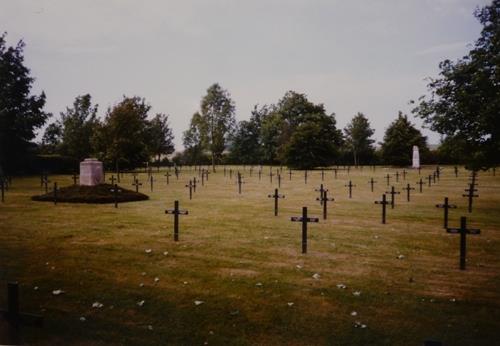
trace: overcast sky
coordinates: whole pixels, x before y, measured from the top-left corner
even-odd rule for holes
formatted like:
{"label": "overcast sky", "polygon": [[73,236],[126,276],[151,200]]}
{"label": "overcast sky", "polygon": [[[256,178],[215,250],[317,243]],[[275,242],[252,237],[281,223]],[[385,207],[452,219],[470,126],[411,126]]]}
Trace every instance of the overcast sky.
{"label": "overcast sky", "polygon": [[[169,114],[177,149],[182,149],[182,135],[207,88],[216,81],[229,91],[236,104],[236,116],[238,120],[248,119],[253,105],[275,103],[289,90],[305,93],[312,102],[325,104],[327,112],[335,112],[339,126],[343,128],[358,111],[365,113],[376,130],[375,139],[382,140],[385,129],[397,115],[398,110],[409,113],[408,101],[426,93],[426,77],[438,76],[438,63],[446,58],[455,59],[466,54],[482,29],[472,14],[476,7],[487,5],[491,1],[475,0],[334,0],[162,1],[101,0],[89,1],[49,0],[0,0],[0,31],[8,31],[7,43],[14,44],[22,38],[26,43],[25,62],[35,79],[34,92],[44,90],[47,95],[46,110],[54,114],[52,121],[81,94],[89,93],[100,108],[100,116],[104,116],[106,109],[121,100],[122,95],[144,97],[153,107],[152,115],[157,112]],[[424,130],[431,144],[439,142],[439,135]]]}

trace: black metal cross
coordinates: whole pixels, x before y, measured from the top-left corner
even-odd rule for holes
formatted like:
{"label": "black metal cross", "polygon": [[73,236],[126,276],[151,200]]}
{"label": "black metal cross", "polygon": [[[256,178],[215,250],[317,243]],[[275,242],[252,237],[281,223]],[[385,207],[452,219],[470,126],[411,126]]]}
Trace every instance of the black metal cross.
{"label": "black metal cross", "polygon": [[382,200],[380,201],[375,201],[375,204],[381,204],[382,206],[382,224],[385,224],[386,222],[386,208],[387,204],[389,204],[386,199],[386,195],[384,193],[382,196]]}
{"label": "black metal cross", "polygon": [[429,175],[428,178],[428,187],[431,187],[432,175]]}
{"label": "black metal cross", "polygon": [[153,186],[154,182],[153,181],[154,179],[152,173],[150,176],[150,189],[152,193],[153,191]]}
{"label": "black metal cross", "polygon": [[259,182],[261,180],[262,170],[261,168],[258,172]]}
{"label": "black metal cross", "polygon": [[436,168],[436,176],[439,181],[440,178],[440,173],[441,169],[438,165]]}
{"label": "black metal cross", "polygon": [[112,185],[116,185],[115,184],[116,179],[114,175],[112,175],[111,178],[108,179],[110,180]]}
{"label": "black metal cross", "polygon": [[167,171],[166,174],[163,175],[166,176],[167,184],[168,186],[169,184],[169,177],[171,176],[170,172]]}
{"label": "black metal cross", "polygon": [[324,169],[321,169],[321,180],[324,181]]}
{"label": "black metal cross", "polygon": [[174,204],[174,209],[169,209],[165,210],[165,214],[173,214],[174,216],[174,241],[178,241],[179,239],[179,215],[188,215],[188,211],[186,210],[180,210],[179,207],[179,201],[175,199]]}
{"label": "black metal cross", "polygon": [[391,209],[394,209],[395,203],[395,196],[396,194],[400,194],[400,192],[396,191],[394,186],[392,186],[391,189],[391,191],[386,191],[386,194],[390,194],[391,196],[391,200],[390,205],[391,203]]}
{"label": "black metal cross", "polygon": [[204,172],[206,182],[207,181],[208,182],[209,175],[210,173],[208,169],[207,168]]}
{"label": "black metal cross", "polygon": [[132,183],[132,186],[135,186],[137,194],[139,191],[139,186],[142,186],[142,182],[141,184],[137,178],[134,178],[134,183]]}
{"label": "black metal cross", "polygon": [[308,174],[307,168],[304,172],[304,178],[305,184],[307,184],[307,180]]}
{"label": "black metal cross", "polygon": [[454,166],[454,171],[455,177],[458,177],[458,167],[456,166]]}
{"label": "black metal cross", "polygon": [[57,205],[57,193],[58,189],[57,182],[54,182],[53,189],[53,199],[54,205]]}
{"label": "black metal cross", "polygon": [[422,179],[421,177],[418,183],[417,181],[417,185],[419,185],[419,192],[422,193],[423,189],[422,191],[422,186],[425,184]]}
{"label": "black metal cross", "polygon": [[279,189],[275,189],[274,194],[272,195],[268,195],[268,198],[274,198],[274,215],[277,216],[278,214],[278,199],[283,198],[285,198],[285,195],[279,195],[278,190]]}
{"label": "black metal cross", "polygon": [[48,184],[50,181],[48,178],[48,176],[45,176],[43,182],[45,190],[46,195],[48,192]]}
{"label": "black metal cross", "polygon": [[373,176],[368,183],[371,184],[371,192],[375,191],[374,190],[374,185],[376,182],[375,180],[374,182]]}
{"label": "black metal cross", "polygon": [[325,190],[323,184],[320,184],[320,188],[319,189],[315,189],[315,191],[320,193],[319,200],[318,198],[316,199],[320,201],[321,206],[323,204],[322,200],[323,194]]}
{"label": "black metal cross", "polygon": [[334,202],[334,198],[328,198],[327,194],[328,192],[328,190],[324,190],[322,195],[321,197],[316,199],[316,200],[321,201],[321,203],[323,206],[323,219],[327,220],[327,202],[330,201]]}
{"label": "black metal cross", "polygon": [[192,200],[193,186],[192,180],[189,180],[189,181],[188,185],[185,185],[186,188],[189,188],[189,199]]}
{"label": "black metal cross", "polygon": [[272,183],[273,178],[272,180],[272,178],[274,175],[272,171],[273,170],[270,170],[269,174],[270,180],[271,185]]}
{"label": "black metal cross", "polygon": [[390,186],[390,174],[387,174],[385,178],[386,178],[387,182],[387,186]]}
{"label": "black metal cross", "polygon": [[281,185],[281,174],[278,173],[277,176],[278,182],[278,186],[280,189]]}
{"label": "black metal cross", "polygon": [[196,193],[197,182],[196,177],[193,177],[192,182],[193,180],[193,193]]}
{"label": "black metal cross", "polygon": [[411,190],[415,190],[415,188],[410,187],[410,186],[409,182],[406,187],[402,189],[407,191],[407,202],[410,202],[410,192]]}
{"label": "black metal cross", "polygon": [[403,177],[403,180],[406,180],[406,176],[407,172],[404,168],[402,173]]}
{"label": "black metal cross", "polygon": [[292,178],[292,174],[293,174],[291,169],[289,169],[289,179],[291,182]]}
{"label": "black metal cross", "polygon": [[179,169],[176,165],[174,168],[174,173],[176,177],[177,181],[179,177]]}
{"label": "black metal cross", "polygon": [[395,173],[396,178],[396,182],[399,182],[399,171],[396,171],[396,175]]}
{"label": "black metal cross", "polygon": [[460,270],[466,270],[466,234],[476,235],[480,234],[480,229],[467,229],[466,221],[466,217],[462,216],[460,219],[460,228],[447,228],[447,233],[456,234],[460,234]]}
{"label": "black metal cross", "polygon": [[338,169],[336,168],[333,169],[334,173],[334,179],[338,179],[337,178]]}
{"label": "black metal cross", "polygon": [[241,193],[241,185],[243,184],[242,180],[242,176],[240,172],[238,172],[237,175],[238,192],[240,195]]}
{"label": "black metal cross", "polygon": [[472,211],[473,198],[478,197],[480,196],[473,193],[477,191],[478,190],[474,188],[474,184],[470,183],[472,184],[469,184],[469,189],[465,189],[464,191],[468,192],[467,194],[463,194],[463,197],[467,197],[468,199],[468,212],[471,213]]}
{"label": "black metal cross", "polygon": [[77,180],[79,176],[77,175],[79,174],[74,173],[72,176],[73,181],[73,185],[77,185]]}
{"label": "black metal cross", "polygon": [[353,185],[351,180],[350,182],[349,180],[349,184],[344,186],[349,188],[349,198],[352,198],[352,187],[354,187],[357,185]]}
{"label": "black metal cross", "polygon": [[114,204],[115,208],[118,208],[118,194],[122,192],[122,190],[118,188],[118,185],[116,184],[114,184],[114,188],[109,191],[113,193],[114,200]]}
{"label": "black metal cross", "polygon": [[449,209],[456,209],[457,207],[456,205],[450,204],[448,202],[448,197],[445,197],[444,199],[444,203],[442,204],[436,204],[436,207],[439,208],[443,208],[444,212],[444,228],[447,229],[448,227],[448,217]]}
{"label": "black metal cross", "polygon": [[308,207],[303,207],[302,210],[302,217],[291,217],[291,221],[294,222],[301,222],[302,224],[302,253],[307,253],[307,224],[310,222],[319,222],[319,218],[312,218],[308,217],[307,208]]}
{"label": "black metal cross", "polygon": [[437,174],[435,170],[432,175],[433,182],[435,185],[436,181]]}
{"label": "black metal cross", "polygon": [[0,310],[0,317],[7,321],[8,325],[7,334],[4,336],[0,336],[0,344],[18,345],[22,344],[20,333],[20,328],[23,324],[25,326],[42,327],[43,325],[43,316],[25,313],[20,313],[19,304],[19,286],[17,282],[9,282],[7,285],[7,310]]}

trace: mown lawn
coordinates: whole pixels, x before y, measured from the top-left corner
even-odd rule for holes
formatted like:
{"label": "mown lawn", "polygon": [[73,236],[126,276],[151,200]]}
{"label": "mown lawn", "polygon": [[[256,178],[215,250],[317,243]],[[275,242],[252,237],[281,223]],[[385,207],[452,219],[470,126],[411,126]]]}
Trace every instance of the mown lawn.
{"label": "mown lawn", "polygon": [[[444,167],[439,183],[420,192],[413,190],[410,204],[401,188],[409,182],[415,188],[419,172],[410,170],[405,180],[395,181],[396,168],[370,167],[340,171],[336,180],[332,171],[327,172],[323,183],[335,201],[329,204],[328,220],[321,220],[321,207],[316,199],[321,177],[320,171],[309,172],[307,185],[302,172],[294,171],[291,182],[285,168],[283,172],[279,217],[273,215],[273,200],[267,197],[277,186],[276,175],[271,185],[266,166],[259,182],[256,166],[250,178],[250,167],[239,166],[245,181],[240,196],[234,178],[224,177],[222,166],[202,187],[199,181],[193,200],[189,200],[186,183],[198,173],[185,168],[177,181],[173,176],[167,186],[164,171],[154,173],[155,189],[150,193],[145,172],[138,175],[143,184],[141,191],[151,196],[149,201],[120,204],[117,210],[113,205],[57,204],[30,201],[30,196],[41,193],[39,177],[15,178],[0,209],[0,293],[8,280],[20,281],[21,310],[44,315],[44,329],[24,328],[23,333],[27,343],[42,345],[68,344],[185,345],[252,345],[422,345],[424,340],[440,340],[446,345],[495,345],[500,339],[500,178],[487,171],[478,173],[478,195],[471,215],[467,211],[467,199],[462,197],[469,175],[462,167],[456,179],[452,167]],[[434,208],[446,195],[459,208],[450,211],[450,225],[457,228],[460,216],[467,216],[469,225],[481,229],[481,235],[468,237],[467,271],[458,270],[459,235],[449,235],[442,227],[442,209]],[[309,215],[320,217],[320,223],[309,225],[309,252],[301,255],[301,225],[290,221],[290,216],[300,216],[302,206],[309,206]],[[392,173],[391,181],[402,194],[397,196],[395,209],[388,209],[386,226],[381,224],[381,207],[374,204],[388,188],[384,176]],[[181,216],[180,242],[173,242],[173,217],[164,213],[177,198],[190,215]],[[72,184],[71,176],[50,176],[61,186]],[[120,184],[131,189],[132,174],[125,174]],[[356,185],[350,200],[345,185],[350,179]],[[377,182],[372,194],[368,181],[372,176]],[[429,175],[435,167],[422,169],[422,177]],[[53,295],[52,290],[64,290],[62,295]],[[4,307],[6,296],[1,294],[0,305]],[[91,307],[96,302],[102,303],[101,309]]]}

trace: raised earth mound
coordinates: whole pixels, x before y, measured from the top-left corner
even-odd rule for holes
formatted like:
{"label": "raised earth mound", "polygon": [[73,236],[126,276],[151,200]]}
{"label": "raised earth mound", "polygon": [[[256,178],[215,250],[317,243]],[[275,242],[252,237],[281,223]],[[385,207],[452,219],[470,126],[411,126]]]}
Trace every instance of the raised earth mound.
{"label": "raised earth mound", "polygon": [[[114,186],[110,184],[101,184],[94,186],[86,186],[74,185],[57,189],[57,202],[78,203],[94,203],[98,204],[111,203],[115,203],[115,194],[110,190],[114,189]],[[150,199],[147,195],[119,187],[117,188],[121,191],[116,196],[118,203],[134,201],[140,201]],[[54,195],[52,191],[46,194],[34,196],[31,199],[35,201],[41,201],[54,202]]]}

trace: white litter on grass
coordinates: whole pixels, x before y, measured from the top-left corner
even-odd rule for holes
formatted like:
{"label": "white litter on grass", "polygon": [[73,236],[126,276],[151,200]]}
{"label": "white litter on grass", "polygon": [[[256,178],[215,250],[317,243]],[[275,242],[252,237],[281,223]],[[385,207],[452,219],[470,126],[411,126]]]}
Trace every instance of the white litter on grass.
{"label": "white litter on grass", "polygon": [[157,277],[155,277],[154,280],[155,282],[159,282],[159,278]]}
{"label": "white litter on grass", "polygon": [[260,287],[264,285],[260,282],[259,282],[255,284],[257,285],[256,286]]}
{"label": "white litter on grass", "polygon": [[95,308],[99,309],[103,307],[103,304],[99,302],[94,302],[92,305],[93,308]]}
{"label": "white litter on grass", "polygon": [[137,305],[140,307],[142,307],[144,305],[145,301],[146,300],[142,300],[138,302],[137,301]]}
{"label": "white litter on grass", "polygon": [[360,296],[361,294],[361,292],[359,291],[354,291],[353,294],[355,296]]}
{"label": "white litter on grass", "polygon": [[357,320],[354,324],[354,327],[357,328],[365,329],[367,326],[358,321]]}
{"label": "white litter on grass", "polygon": [[337,284],[336,287],[340,289],[346,289],[347,287],[345,284],[341,283],[339,284]]}
{"label": "white litter on grass", "polygon": [[144,276],[146,275],[146,272],[142,272],[141,275]]}
{"label": "white litter on grass", "polygon": [[316,273],[313,275],[312,276],[313,278],[317,280],[320,279],[321,275],[320,277],[320,274]]}
{"label": "white litter on grass", "polygon": [[397,256],[397,259],[404,259],[405,257],[405,256],[401,254]]}
{"label": "white litter on grass", "polygon": [[62,290],[58,289],[57,290],[53,290],[52,293],[52,294],[56,296],[59,295],[66,293]]}
{"label": "white litter on grass", "polygon": [[189,283],[186,281],[184,281],[183,284],[186,285]]}
{"label": "white litter on grass", "polygon": [[198,306],[204,303],[204,301],[196,300],[195,299],[194,303],[197,307]]}
{"label": "white litter on grass", "polygon": [[357,312],[356,311],[352,311],[351,314],[351,316],[357,316]]}
{"label": "white litter on grass", "polygon": [[152,252],[152,249],[147,249],[146,248],[145,253],[149,253],[148,254]]}
{"label": "white litter on grass", "polygon": [[38,285],[37,287],[36,285],[33,289],[36,291],[39,289]]}
{"label": "white litter on grass", "polygon": [[149,325],[147,326],[148,330],[153,330],[153,329],[152,325]]}
{"label": "white litter on grass", "polygon": [[140,283],[139,285],[140,287],[144,287],[144,283]]}
{"label": "white litter on grass", "polygon": [[86,318],[82,316],[82,317],[79,318],[79,319],[81,322],[85,322],[86,320]]}
{"label": "white litter on grass", "polygon": [[291,307],[295,304],[293,302],[289,302],[286,304],[290,307]]}
{"label": "white litter on grass", "polygon": [[298,269],[302,269],[302,266],[300,265],[296,265],[297,270]]}
{"label": "white litter on grass", "polygon": [[448,301],[452,302],[456,302],[456,299],[454,298],[452,298]]}
{"label": "white litter on grass", "polygon": [[168,251],[166,251],[162,253],[164,254],[162,255],[167,256],[168,255]]}

